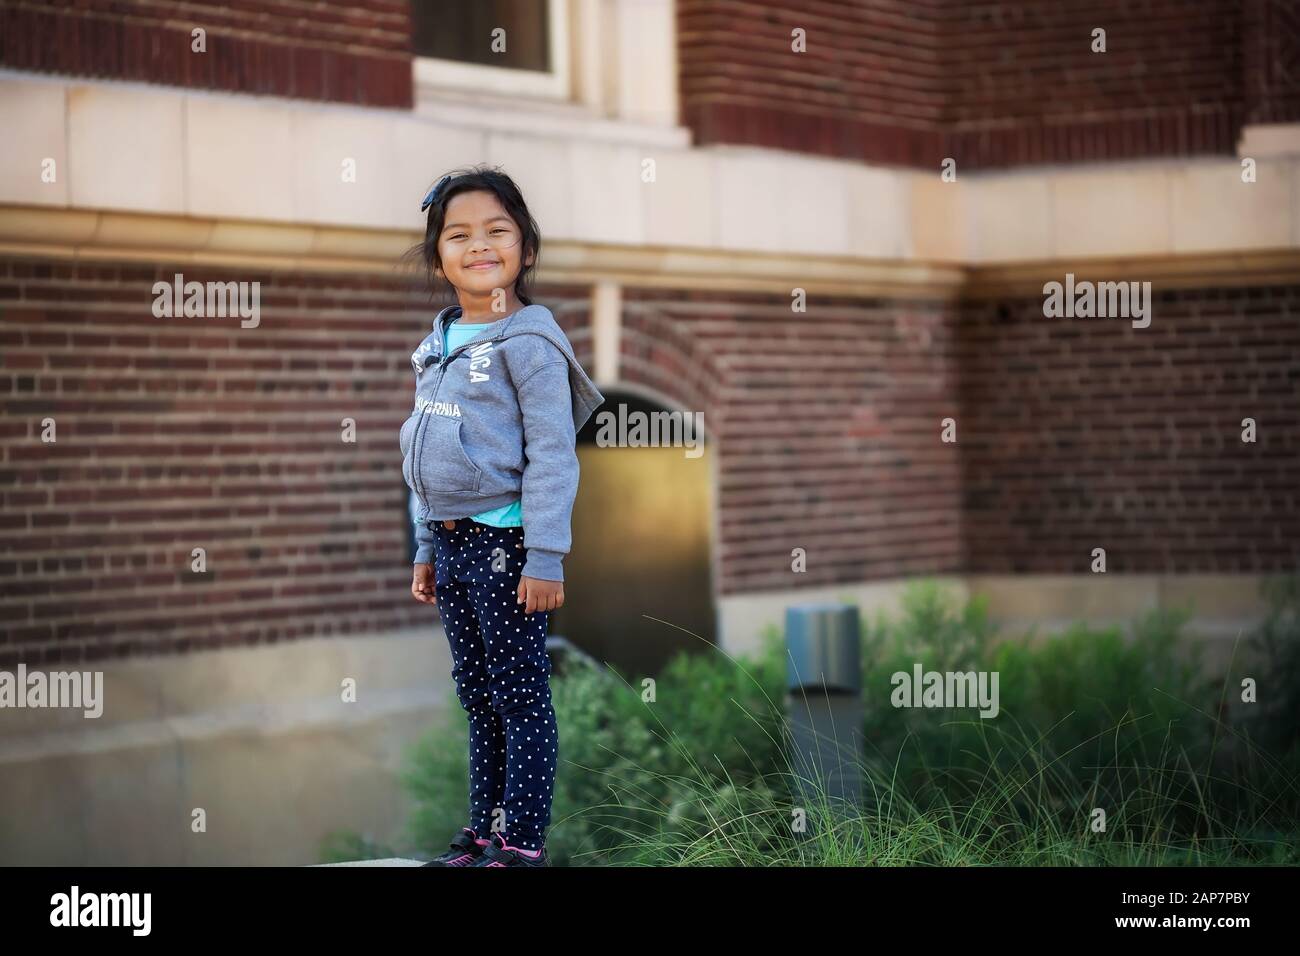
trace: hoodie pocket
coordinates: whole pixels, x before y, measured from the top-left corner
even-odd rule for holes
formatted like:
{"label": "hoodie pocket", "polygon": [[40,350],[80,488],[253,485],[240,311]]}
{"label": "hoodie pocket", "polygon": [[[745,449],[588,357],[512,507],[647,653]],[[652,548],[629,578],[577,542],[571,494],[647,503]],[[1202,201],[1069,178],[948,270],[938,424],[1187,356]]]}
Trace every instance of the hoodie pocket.
{"label": "hoodie pocket", "polygon": [[482,472],[467,455],[461,440],[462,420],[430,413],[422,430],[416,449],[420,458],[411,467],[417,471],[421,486],[427,495],[442,493],[478,493]]}

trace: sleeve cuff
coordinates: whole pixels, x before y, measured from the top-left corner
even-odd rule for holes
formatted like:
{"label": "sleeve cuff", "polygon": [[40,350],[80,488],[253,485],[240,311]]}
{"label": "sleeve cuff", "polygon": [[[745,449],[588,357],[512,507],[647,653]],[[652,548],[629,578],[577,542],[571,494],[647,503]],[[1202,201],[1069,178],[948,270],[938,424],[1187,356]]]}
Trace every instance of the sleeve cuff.
{"label": "sleeve cuff", "polygon": [[549,551],[531,547],[527,552],[525,564],[522,570],[522,575],[542,580],[557,581],[563,582],[563,552]]}
{"label": "sleeve cuff", "polygon": [[416,548],[412,564],[432,564],[434,560],[435,545],[434,532],[428,528],[426,523],[415,522],[415,540]]}

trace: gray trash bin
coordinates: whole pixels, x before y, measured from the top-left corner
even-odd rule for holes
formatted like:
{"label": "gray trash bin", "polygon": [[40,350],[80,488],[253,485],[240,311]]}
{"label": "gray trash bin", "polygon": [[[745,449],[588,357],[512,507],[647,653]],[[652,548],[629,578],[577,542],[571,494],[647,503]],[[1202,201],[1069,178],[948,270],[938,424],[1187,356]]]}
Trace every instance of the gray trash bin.
{"label": "gray trash bin", "polygon": [[819,789],[834,806],[838,801],[860,807],[862,800],[861,758],[864,752],[862,733],[861,668],[859,612],[855,605],[835,604],[811,604],[786,608],[787,690],[786,702],[789,725],[792,767],[811,814],[813,799]]}

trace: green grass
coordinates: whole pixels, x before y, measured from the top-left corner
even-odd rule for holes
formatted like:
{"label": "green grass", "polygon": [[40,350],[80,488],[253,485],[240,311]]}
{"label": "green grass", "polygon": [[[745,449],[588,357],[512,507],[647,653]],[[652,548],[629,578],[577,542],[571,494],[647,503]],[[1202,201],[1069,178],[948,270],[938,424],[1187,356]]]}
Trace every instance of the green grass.
{"label": "green grass", "polygon": [[[1300,768],[1295,683],[1300,588],[1282,582],[1270,592],[1275,609],[1252,641],[1267,663],[1255,676],[1268,706],[1236,705],[1241,673],[1206,678],[1182,636],[1186,613],[1155,612],[1136,622],[1132,638],[1113,628],[1074,627],[1052,638],[998,639],[978,597],[959,606],[934,583],[910,585],[897,621],[880,616],[863,624],[863,798],[857,806],[831,800],[815,779],[802,785],[786,757],[784,639],[774,628],[765,633],[761,653],[739,661],[701,641],[701,653],[678,655],[653,681],[584,670],[552,679],[553,696],[560,728],[560,761],[547,844],[555,865],[938,865],[942,866],[1295,864],[1300,861]],[[457,710],[412,749],[402,781],[416,803],[402,850],[381,847],[354,835],[338,834],[325,853],[331,859],[436,853],[463,822],[467,776],[465,716]],[[889,677],[919,661],[928,670],[998,670],[1001,712],[990,720],[963,709],[894,708]],[[1105,830],[1091,826],[1096,808],[1105,811]]]}

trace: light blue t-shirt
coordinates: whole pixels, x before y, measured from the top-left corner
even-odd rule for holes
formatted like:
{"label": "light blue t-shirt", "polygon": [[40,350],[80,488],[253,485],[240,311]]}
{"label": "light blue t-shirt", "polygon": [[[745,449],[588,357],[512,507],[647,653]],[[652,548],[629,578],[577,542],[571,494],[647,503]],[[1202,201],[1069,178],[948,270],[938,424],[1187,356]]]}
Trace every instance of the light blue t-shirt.
{"label": "light blue t-shirt", "polygon": [[[522,527],[523,523],[522,518],[521,501],[518,500],[508,505],[472,516],[474,520],[496,527]],[[458,320],[446,327],[443,353],[444,357],[487,327],[488,323],[467,324]]]}

